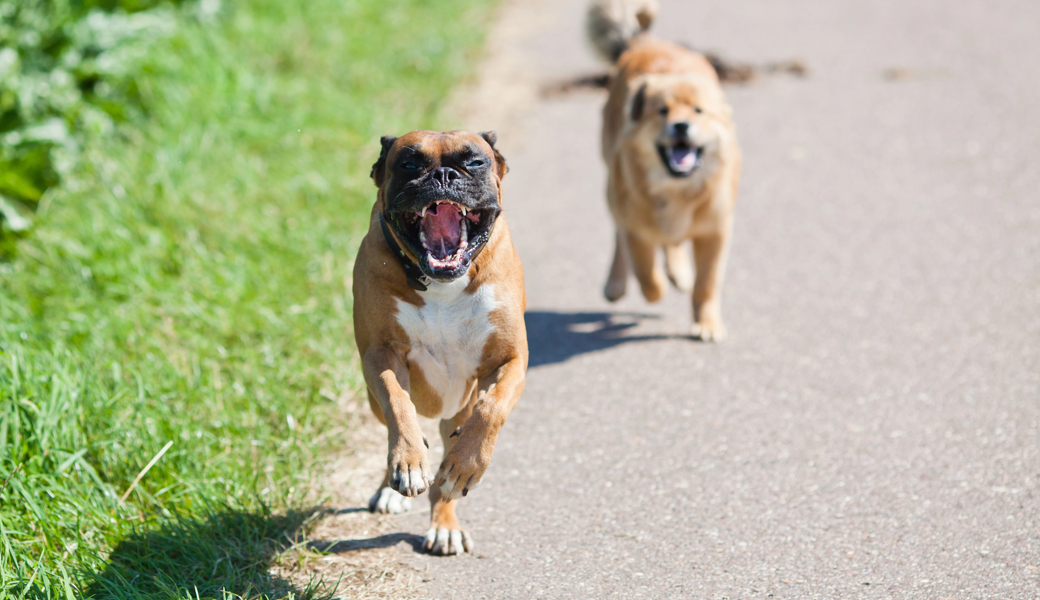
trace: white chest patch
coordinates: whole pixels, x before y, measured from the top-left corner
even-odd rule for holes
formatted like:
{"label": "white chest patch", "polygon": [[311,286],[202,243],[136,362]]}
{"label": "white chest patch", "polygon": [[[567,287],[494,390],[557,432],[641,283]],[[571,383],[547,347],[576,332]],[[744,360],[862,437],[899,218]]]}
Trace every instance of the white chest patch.
{"label": "white chest patch", "polygon": [[464,293],[470,278],[465,276],[450,283],[433,282],[425,292],[419,292],[425,303],[421,308],[398,299],[397,320],[409,337],[411,349],[407,357],[410,364],[418,366],[422,371],[427,383],[442,399],[441,419],[450,418],[460,410],[467,381],[475,375],[481,359],[486,341],[493,331],[488,314],[498,306],[492,285],[482,285],[472,294]]}

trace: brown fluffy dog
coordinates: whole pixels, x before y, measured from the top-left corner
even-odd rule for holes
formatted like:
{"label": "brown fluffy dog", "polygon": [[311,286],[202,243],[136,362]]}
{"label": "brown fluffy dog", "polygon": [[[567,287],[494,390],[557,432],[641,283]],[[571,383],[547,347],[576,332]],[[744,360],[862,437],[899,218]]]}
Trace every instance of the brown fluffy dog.
{"label": "brown fluffy dog", "polygon": [[[675,44],[651,38],[639,28],[619,22],[612,30],[609,14],[647,15],[633,8],[627,11],[604,11],[602,5],[627,4],[622,0],[602,0],[593,3],[589,16],[589,32],[603,31],[613,41],[628,31],[636,32],[620,47],[610,40],[592,38],[598,49],[616,48],[620,54],[609,85],[609,98],[604,109],[602,152],[609,171],[607,199],[617,230],[615,255],[604,293],[613,302],[625,294],[629,270],[633,270],[646,300],[653,302],[663,297],[665,278],[655,261],[658,246],[664,249],[668,277],[679,290],[693,291],[694,337],[705,340],[720,340],[726,335],[720,312],[720,293],[731,234],[741,158],[732,119],[715,71],[705,57]],[[686,241],[692,241],[694,261],[692,265]],[[646,3],[632,0],[633,6]]]}

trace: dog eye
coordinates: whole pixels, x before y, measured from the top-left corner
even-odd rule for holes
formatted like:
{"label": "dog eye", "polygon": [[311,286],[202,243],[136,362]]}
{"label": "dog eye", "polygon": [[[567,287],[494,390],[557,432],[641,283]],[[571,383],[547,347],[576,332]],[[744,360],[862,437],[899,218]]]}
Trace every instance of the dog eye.
{"label": "dog eye", "polygon": [[474,168],[479,167],[484,165],[484,161],[480,159],[475,159],[470,161],[465,165],[470,168]]}
{"label": "dog eye", "polygon": [[703,111],[701,107],[695,107],[694,109],[695,113],[701,114]]}
{"label": "dog eye", "polygon": [[414,170],[418,169],[418,165],[415,163],[411,161],[407,161],[401,164],[401,168],[407,170]]}
{"label": "dog eye", "polygon": [[669,108],[666,106],[664,106],[660,108],[659,113],[662,115],[667,116],[669,112]]}

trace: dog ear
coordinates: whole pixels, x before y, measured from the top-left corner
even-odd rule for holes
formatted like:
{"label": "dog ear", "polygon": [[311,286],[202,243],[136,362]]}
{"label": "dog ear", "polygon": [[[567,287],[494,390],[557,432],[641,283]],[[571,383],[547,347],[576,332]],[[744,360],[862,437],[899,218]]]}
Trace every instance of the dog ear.
{"label": "dog ear", "polygon": [[381,137],[381,144],[382,146],[379,158],[373,165],[370,176],[374,181],[377,187],[381,187],[385,179],[385,169],[387,156],[390,149],[398,138],[394,136],[387,135]]}
{"label": "dog ear", "polygon": [[644,110],[647,90],[647,83],[644,82],[632,97],[630,108],[630,116],[633,121],[638,121],[641,117]]}
{"label": "dog ear", "polygon": [[495,168],[495,172],[501,180],[509,170],[505,159],[495,146],[497,139],[497,133],[494,131],[486,131],[479,134],[489,145],[493,151],[496,163]]}
{"label": "dog ear", "polygon": [[657,8],[653,3],[644,3],[644,6],[639,8],[636,14],[636,18],[642,32],[648,31],[656,16]]}

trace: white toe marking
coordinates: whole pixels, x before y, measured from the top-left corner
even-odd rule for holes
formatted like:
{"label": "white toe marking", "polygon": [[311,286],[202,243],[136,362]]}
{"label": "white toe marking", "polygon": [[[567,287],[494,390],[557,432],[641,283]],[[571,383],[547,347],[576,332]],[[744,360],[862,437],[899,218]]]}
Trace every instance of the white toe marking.
{"label": "white toe marking", "polygon": [[411,485],[414,490],[416,495],[425,490],[424,480],[420,470],[412,469],[409,474]]}
{"label": "white toe marking", "polygon": [[453,497],[452,493],[458,482],[458,479],[453,477],[449,477],[441,488],[441,492],[443,496],[449,499]]}
{"label": "white toe marking", "polygon": [[466,532],[462,530],[450,530],[446,528],[437,528],[431,527],[426,533],[424,537],[423,546],[427,551],[433,554],[444,555],[454,555],[471,551],[473,544],[471,536]]}
{"label": "white toe marking", "polygon": [[438,553],[447,554],[449,553],[449,530],[445,528],[442,528],[437,531],[437,536],[434,550]]}
{"label": "white toe marking", "polygon": [[379,513],[397,514],[405,512],[411,509],[411,500],[387,486],[380,489],[369,501],[370,510]]}

